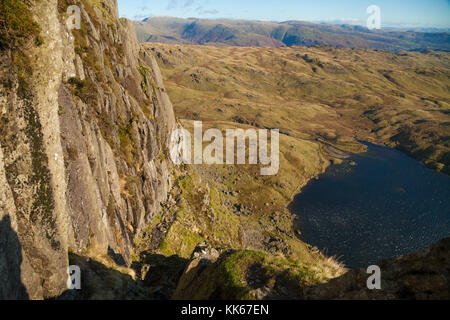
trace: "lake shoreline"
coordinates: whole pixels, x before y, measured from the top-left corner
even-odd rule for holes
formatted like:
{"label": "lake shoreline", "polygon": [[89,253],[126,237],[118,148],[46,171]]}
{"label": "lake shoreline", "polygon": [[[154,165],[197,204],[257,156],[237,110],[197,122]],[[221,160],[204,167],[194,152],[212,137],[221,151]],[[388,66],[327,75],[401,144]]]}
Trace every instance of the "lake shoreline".
{"label": "lake shoreline", "polygon": [[[351,154],[338,164],[332,164],[323,174],[309,182],[287,207],[295,216],[293,228],[299,240],[314,246],[332,256],[341,256],[345,264],[352,268],[365,266],[383,259],[402,255],[421,249],[450,234],[450,212],[445,211],[450,205],[450,177],[442,173],[436,172],[401,151],[363,142],[368,148],[367,152],[360,154]],[[363,243],[368,247],[365,251]]]}

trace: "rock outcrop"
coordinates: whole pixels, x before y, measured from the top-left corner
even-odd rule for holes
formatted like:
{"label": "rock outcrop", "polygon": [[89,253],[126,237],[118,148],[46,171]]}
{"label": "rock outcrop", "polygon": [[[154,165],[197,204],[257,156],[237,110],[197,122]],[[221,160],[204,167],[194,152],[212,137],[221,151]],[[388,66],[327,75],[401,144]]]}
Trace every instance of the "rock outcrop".
{"label": "rock outcrop", "polygon": [[[6,0],[4,5],[18,6],[23,13],[32,15],[40,30],[34,38],[25,33],[17,46],[2,46],[0,54],[0,254],[0,299],[30,298],[37,299],[56,297],[66,289],[69,250],[90,255],[109,255],[128,266],[135,235],[150,222],[166,197],[170,184],[170,169],[167,148],[170,133],[176,124],[172,106],[165,90],[155,59],[143,50],[136,39],[132,23],[124,19],[119,19],[116,0],[89,1],[85,0],[34,0],[20,4]],[[69,30],[66,22],[74,12],[66,12],[68,5],[78,5],[82,19],[80,29]]]}
{"label": "rock outcrop", "polygon": [[216,262],[219,257],[219,252],[215,249],[205,242],[201,242],[195,249],[188,264],[181,277],[172,298],[176,300],[179,299],[186,299],[190,296],[194,296],[197,290],[199,290],[203,284],[202,281],[197,280],[207,277],[211,270],[211,266]]}
{"label": "rock outcrop", "polygon": [[450,238],[446,238],[428,248],[412,254],[393,259],[389,259],[382,261],[379,265],[381,272],[381,289],[368,290],[367,285],[367,280],[369,276],[365,269],[358,269],[350,272],[325,284],[306,289],[304,293],[306,299],[344,299],[395,300],[406,299],[423,300],[450,299]]}
{"label": "rock outcrop", "polygon": [[352,270],[340,277],[315,286],[308,285],[304,280],[306,276],[304,268],[300,278],[289,276],[286,262],[283,262],[284,269],[274,268],[274,261],[266,258],[260,253],[248,251],[234,252],[227,251],[220,254],[212,247],[204,243],[200,244],[195,250],[187,267],[181,277],[172,299],[246,299],[250,298],[259,300],[276,299],[291,299],[324,300],[338,299],[347,300],[409,300],[450,299],[450,238],[447,238],[421,251],[408,255],[382,261],[379,265],[381,272],[381,290],[367,288],[367,281],[370,276],[365,269]]}
{"label": "rock outcrop", "polygon": [[247,250],[224,250],[220,253],[209,244],[204,242],[197,246],[185,270],[181,276],[172,298],[176,300],[262,300],[271,299],[275,300],[302,299],[302,288],[318,282],[313,273],[299,265],[293,265],[286,259],[280,256],[275,257],[259,251]]}

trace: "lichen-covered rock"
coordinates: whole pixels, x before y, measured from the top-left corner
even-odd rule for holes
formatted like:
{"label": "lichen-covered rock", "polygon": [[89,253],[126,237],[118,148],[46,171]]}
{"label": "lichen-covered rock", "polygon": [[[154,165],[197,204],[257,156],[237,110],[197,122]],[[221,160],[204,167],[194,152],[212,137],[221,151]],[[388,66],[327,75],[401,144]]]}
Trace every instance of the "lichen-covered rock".
{"label": "lichen-covered rock", "polygon": [[[55,297],[66,289],[69,248],[90,256],[112,256],[129,265],[134,236],[151,221],[165,199],[170,185],[167,145],[170,133],[176,124],[172,106],[163,85],[158,67],[154,59],[142,49],[136,38],[131,22],[118,18],[117,0],[89,1],[36,0],[24,2],[23,7],[39,26],[39,40],[28,36],[21,47],[0,48],[0,220],[0,268],[0,298],[27,298],[38,299]],[[66,9],[69,5],[78,5],[81,10],[81,29],[68,30]],[[21,267],[14,270],[7,264]]]}

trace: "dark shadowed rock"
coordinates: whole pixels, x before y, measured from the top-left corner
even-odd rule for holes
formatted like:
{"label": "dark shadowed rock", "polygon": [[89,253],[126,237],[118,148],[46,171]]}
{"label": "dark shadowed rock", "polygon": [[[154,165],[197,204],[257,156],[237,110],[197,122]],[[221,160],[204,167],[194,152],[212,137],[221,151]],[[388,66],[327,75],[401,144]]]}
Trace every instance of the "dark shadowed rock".
{"label": "dark shadowed rock", "polygon": [[177,288],[173,295],[172,299],[179,300],[188,299],[189,295],[194,296],[194,292],[198,287],[202,285],[198,280],[204,278],[211,270],[207,267],[211,267],[214,262],[216,262],[219,257],[219,252],[206,242],[202,242],[197,246],[192,254],[191,259],[179,280]]}
{"label": "dark shadowed rock", "polygon": [[330,282],[314,287],[305,289],[304,294],[307,299],[374,299],[378,300],[393,299],[416,299],[420,300],[433,299],[450,299],[450,238],[446,238],[424,250],[394,259],[383,260],[379,265],[381,272],[381,290],[371,290],[367,289],[367,280],[370,275],[366,273],[366,269],[359,269],[351,271],[339,278],[331,280]]}
{"label": "dark shadowed rock", "polygon": [[3,216],[0,222],[0,300],[13,299],[13,300],[20,299],[28,299],[29,297],[25,287],[22,282],[21,275],[22,254],[21,250],[21,246],[15,230],[13,230],[9,216]]}

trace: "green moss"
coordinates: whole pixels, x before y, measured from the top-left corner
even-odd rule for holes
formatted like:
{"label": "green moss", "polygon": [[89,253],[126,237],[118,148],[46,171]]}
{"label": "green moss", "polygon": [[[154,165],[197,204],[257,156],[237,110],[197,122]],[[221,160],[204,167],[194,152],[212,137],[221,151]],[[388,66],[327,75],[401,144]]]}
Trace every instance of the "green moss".
{"label": "green moss", "polygon": [[183,258],[189,258],[197,245],[206,239],[188,229],[178,224],[175,224],[171,226],[172,235],[177,235],[177,237],[166,237],[159,247],[160,252],[165,256],[177,255]]}
{"label": "green moss", "polygon": [[85,24],[81,24],[80,29],[75,29],[71,31],[74,37],[74,44],[75,52],[81,56],[85,53],[87,54],[89,51],[89,47],[87,41],[87,28]]}
{"label": "green moss", "polygon": [[275,286],[278,288],[284,287],[293,292],[300,292],[303,287],[318,284],[320,281],[319,277],[313,272],[311,267],[307,265],[301,265],[293,261],[283,257],[275,257],[262,252],[249,250],[242,250],[238,251],[230,251],[222,255],[221,257],[211,269],[206,277],[202,279],[202,282],[195,294],[195,299],[208,299],[215,298],[237,300],[246,299],[244,300],[256,299],[250,291],[267,286]]}
{"label": "green moss", "polygon": [[213,210],[216,214],[217,220],[214,227],[214,232],[217,238],[224,242],[228,242],[228,246],[234,244],[233,247],[238,246],[239,244],[239,234],[240,222],[238,217],[227,209],[226,207],[222,205],[222,201],[219,193],[216,189],[211,187],[210,190],[210,205]]}
{"label": "green moss", "polygon": [[90,79],[82,80],[78,78],[74,77],[73,77],[68,80],[68,83],[72,86],[73,92],[76,96],[80,98],[84,103],[89,104],[93,104],[97,103],[97,89],[95,85]]}
{"label": "green moss", "polygon": [[111,64],[109,60],[108,56],[104,51],[103,56],[104,65],[108,68],[111,69]]}
{"label": "green moss", "polygon": [[39,38],[40,27],[32,18],[32,13],[28,6],[30,1],[5,0],[0,1],[0,50],[11,49],[17,49],[25,45],[29,41],[34,39],[35,44],[39,45],[43,43],[42,39]]}
{"label": "green moss", "polygon": [[164,240],[161,244],[159,248],[160,251],[164,253],[164,252],[166,253],[165,256],[169,256],[170,254],[167,253],[168,249],[168,244],[166,240]]}
{"label": "green moss", "polygon": [[[240,247],[239,227],[240,225],[239,218],[231,213],[222,205],[219,193],[213,188],[208,189],[199,179],[197,175],[193,174],[178,178],[177,184],[181,191],[182,198],[186,200],[176,215],[175,221],[168,231],[164,245],[161,249],[166,254],[179,254],[183,257],[188,258],[198,243],[207,239],[214,246],[221,247],[236,248]],[[209,199],[209,204],[205,204],[205,199]]]}
{"label": "green moss", "polygon": [[[114,18],[106,8],[102,2],[103,1],[97,0],[90,0],[93,6],[97,7],[101,12],[103,21],[110,25],[113,24],[114,24]],[[85,6],[88,6],[88,1],[86,0],[82,0]]]}
{"label": "green moss", "polygon": [[[28,1],[23,2],[14,0],[1,0],[0,5],[0,50],[12,50],[11,57],[12,74],[17,75],[18,85],[17,93],[20,98],[25,99],[31,97],[30,83],[30,79],[33,71],[31,59],[26,52],[26,48],[33,44],[38,46],[43,44],[43,40],[39,37],[40,27],[32,18],[32,13],[28,6]],[[13,86],[10,78],[6,83],[9,87]]]}
{"label": "green moss", "polygon": [[189,258],[197,245],[206,239],[200,235],[184,224],[178,222],[181,221],[186,221],[187,216],[191,214],[186,211],[186,207],[181,206],[175,214],[176,218],[174,223],[172,223],[170,227],[166,237],[161,243],[159,247],[159,252],[165,256],[170,256],[175,254],[183,258]]}
{"label": "green moss", "polygon": [[133,136],[133,129],[132,122],[131,122],[126,126],[119,126],[118,131],[119,138],[120,142],[120,149],[121,151],[125,157],[126,162],[130,165],[132,165],[134,160],[134,157],[136,153]]}
{"label": "green moss", "polygon": [[[151,96],[148,90],[147,83],[149,80],[147,77],[147,72],[148,74],[149,70],[146,66],[140,66],[139,65],[138,70],[141,76],[141,87],[143,91],[147,98],[151,99]],[[154,89],[154,86],[153,87]]]}
{"label": "green moss", "polygon": [[25,55],[25,53],[19,50],[12,52],[12,63],[16,73],[18,82],[18,86],[17,93],[20,98],[24,99],[31,98],[30,77],[33,71],[31,66],[31,62],[29,57]]}
{"label": "green moss", "polygon": [[294,260],[290,258],[267,256],[264,261],[263,265],[266,272],[266,276],[270,278],[271,277],[277,278],[277,282],[282,284],[284,286],[293,285],[291,284],[311,286],[318,284],[329,278],[324,278],[321,271],[311,265]]}
{"label": "green moss", "polygon": [[198,187],[197,182],[199,181],[194,181],[193,177],[190,175],[186,175],[188,176],[183,177],[178,180],[178,186],[181,188],[183,196],[188,202],[192,208],[193,209],[197,209],[199,213],[201,210],[202,203],[203,199],[203,195],[199,192],[198,191]]}
{"label": "green moss", "polygon": [[159,214],[156,214],[152,221],[151,225],[150,226],[150,230],[157,226],[159,224],[163,221],[163,218],[161,213],[157,213]]}
{"label": "green moss", "polygon": [[219,271],[223,277],[225,289],[231,291],[233,296],[239,296],[241,297],[247,295],[250,290],[246,279],[249,268],[254,265],[261,265],[264,261],[264,259],[267,255],[261,252],[246,250],[235,252],[226,257],[219,265]]}

